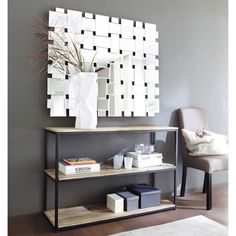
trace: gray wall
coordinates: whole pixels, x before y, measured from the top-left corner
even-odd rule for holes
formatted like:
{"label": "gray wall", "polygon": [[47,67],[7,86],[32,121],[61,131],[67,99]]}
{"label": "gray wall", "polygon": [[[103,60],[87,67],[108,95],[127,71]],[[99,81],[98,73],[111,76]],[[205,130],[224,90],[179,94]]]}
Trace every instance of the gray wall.
{"label": "gray wall", "polygon": [[[52,10],[56,7],[61,7],[153,23],[157,24],[160,37],[160,102],[161,112],[154,118],[115,118],[99,119],[98,126],[125,125],[176,125],[176,108],[188,106],[198,106],[206,108],[209,113],[210,130],[227,135],[227,1],[221,0],[121,0],[39,0],[9,0],[9,111],[9,157],[8,161],[9,169],[9,216],[22,215],[40,212],[42,208],[43,166],[43,128],[47,126],[74,126],[74,118],[49,118],[49,112],[46,108],[46,77],[38,72],[40,65],[29,57],[39,46],[38,40],[34,38],[32,24],[36,18],[47,14],[48,10]],[[69,138],[63,140],[63,153],[90,155],[100,160],[110,156],[120,149],[136,142],[147,141],[147,136],[129,134],[125,135],[114,135],[86,136],[73,140]],[[106,193],[119,186],[130,183],[148,181],[148,176],[135,176],[131,178],[114,178],[76,182],[60,186],[60,204],[66,205],[100,201]],[[158,137],[163,141],[158,141],[158,150],[163,150],[166,160],[169,153],[173,155],[173,135]],[[188,189],[198,188],[202,185],[203,176],[201,172],[190,170],[187,185]],[[160,174],[156,177],[157,185],[165,192],[171,191],[172,186],[172,176],[170,172],[166,175]],[[214,174],[213,184],[227,183],[227,172]],[[177,179],[179,187],[181,166]],[[52,193],[53,186],[49,184],[49,193]],[[51,158],[54,152],[50,151]]]}

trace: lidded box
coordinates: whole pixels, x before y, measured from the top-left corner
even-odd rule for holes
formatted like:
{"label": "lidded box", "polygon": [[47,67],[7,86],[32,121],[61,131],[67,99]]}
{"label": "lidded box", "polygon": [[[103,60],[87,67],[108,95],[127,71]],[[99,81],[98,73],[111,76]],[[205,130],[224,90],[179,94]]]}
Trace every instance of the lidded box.
{"label": "lidded box", "polygon": [[128,186],[128,190],[134,194],[138,195],[139,197],[139,208],[144,208],[156,206],[160,205],[161,194],[161,190],[152,186],[145,184],[135,184],[137,185],[132,185]]}
{"label": "lidded box", "polygon": [[136,195],[128,191],[123,191],[119,192],[116,192],[116,194],[117,194],[123,198],[124,198],[124,210],[126,211],[130,211],[137,210],[139,207],[139,196]]}
{"label": "lidded box", "polygon": [[123,212],[124,210],[124,199],[118,195],[114,193],[110,194],[107,194],[107,202],[106,200],[107,204],[106,203],[107,207],[108,208],[115,213]]}

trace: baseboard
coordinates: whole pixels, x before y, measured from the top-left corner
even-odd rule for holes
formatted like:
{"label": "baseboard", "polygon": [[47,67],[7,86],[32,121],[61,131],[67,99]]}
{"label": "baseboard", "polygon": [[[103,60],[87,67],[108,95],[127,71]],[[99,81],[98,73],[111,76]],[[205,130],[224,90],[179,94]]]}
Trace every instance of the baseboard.
{"label": "baseboard", "polygon": [[38,213],[33,213],[20,215],[14,216],[8,216],[8,220],[14,220],[23,218],[27,218],[30,217],[28,218],[35,217],[42,215],[44,214],[41,212],[36,212]]}

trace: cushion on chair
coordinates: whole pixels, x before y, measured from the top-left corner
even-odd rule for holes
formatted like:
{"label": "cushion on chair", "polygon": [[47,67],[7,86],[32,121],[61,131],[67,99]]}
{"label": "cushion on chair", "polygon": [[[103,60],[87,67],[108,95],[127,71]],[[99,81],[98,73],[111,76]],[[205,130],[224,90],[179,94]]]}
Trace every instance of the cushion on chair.
{"label": "cushion on chair", "polygon": [[208,131],[209,130],[204,130],[204,135],[200,136],[198,135],[197,131],[190,131],[186,129],[182,129],[182,133],[185,140],[186,146],[189,151],[190,151],[189,155],[193,156],[222,155],[227,155],[228,153],[227,136]]}

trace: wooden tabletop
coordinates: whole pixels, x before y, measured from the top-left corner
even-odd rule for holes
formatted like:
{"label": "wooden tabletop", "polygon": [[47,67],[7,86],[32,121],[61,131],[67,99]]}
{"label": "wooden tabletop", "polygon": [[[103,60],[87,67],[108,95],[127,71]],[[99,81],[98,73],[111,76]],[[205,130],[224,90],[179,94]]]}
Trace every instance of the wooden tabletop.
{"label": "wooden tabletop", "polygon": [[121,127],[98,127],[94,129],[80,129],[72,127],[46,127],[45,129],[48,131],[55,133],[91,133],[110,132],[125,132],[134,131],[132,132],[139,131],[174,131],[178,130],[178,127],[162,126],[123,126]]}

